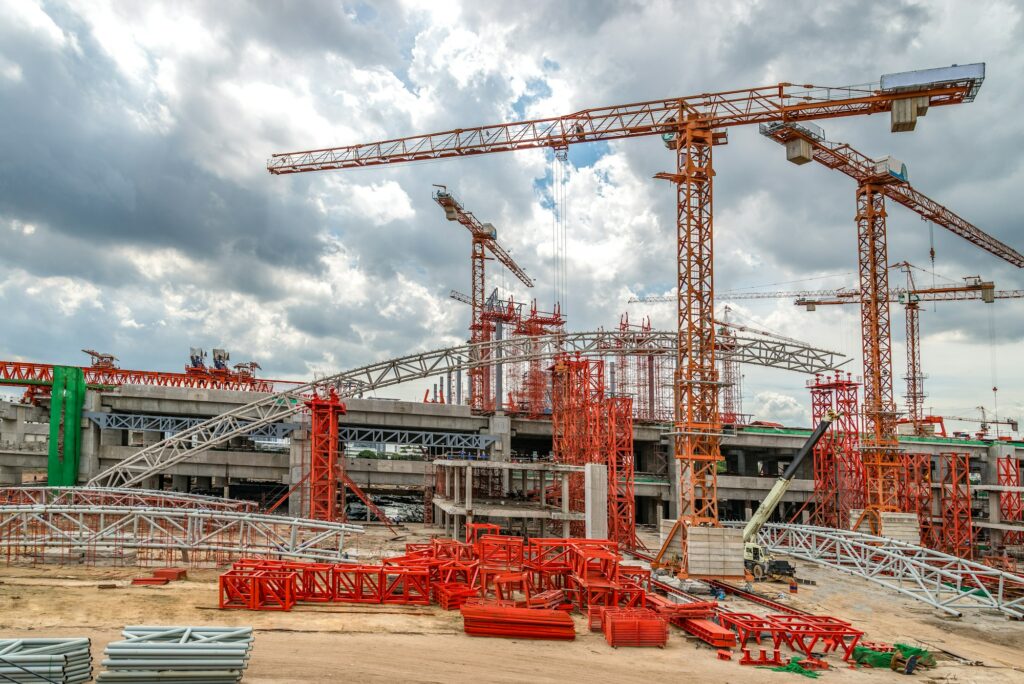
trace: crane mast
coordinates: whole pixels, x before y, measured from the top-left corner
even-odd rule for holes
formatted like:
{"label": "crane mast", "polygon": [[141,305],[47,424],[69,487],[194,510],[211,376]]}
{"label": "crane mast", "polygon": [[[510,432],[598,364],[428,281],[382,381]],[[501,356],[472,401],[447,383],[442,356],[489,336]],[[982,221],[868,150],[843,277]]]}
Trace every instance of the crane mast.
{"label": "crane mast", "polygon": [[[846,144],[827,141],[820,128],[812,124],[781,122],[759,126],[761,134],[785,146],[788,160],[799,165],[813,161],[844,173],[856,181],[859,289],[864,380],[864,411],[866,432],[862,452],[867,490],[866,507],[855,528],[867,520],[875,532],[881,533],[881,513],[900,511],[900,480],[903,464],[897,437],[897,416],[893,395],[885,198],[889,198],[996,256],[1018,267],[1024,267],[1024,256],[910,186],[905,168],[890,158],[875,161]],[[917,382],[919,356],[915,340],[908,352],[909,374],[908,402],[919,403],[920,388]],[[915,327],[907,332],[917,336],[917,310],[908,310],[908,324]]]}
{"label": "crane mast", "polygon": [[973,64],[882,76],[880,84],[834,88],[786,83],[589,109],[564,116],[458,129],[383,141],[276,154],[267,163],[269,173],[282,174],[352,168],[540,148],[564,148],[571,144],[660,135],[675,157],[674,170],[656,175],[675,184],[677,203],[676,219],[677,305],[677,364],[675,377],[674,450],[679,466],[679,516],[675,527],[657,556],[659,563],[674,546],[679,555],[681,574],[687,573],[687,529],[697,525],[718,525],[716,464],[721,460],[717,373],[715,369],[715,327],[712,321],[714,297],[713,258],[713,179],[712,146],[726,143],[725,127],[799,121],[890,112],[892,131],[911,130],[930,107],[972,102],[984,79],[984,64]]}
{"label": "crane mast", "polygon": [[[493,225],[480,222],[472,213],[467,211],[442,185],[437,185],[432,199],[443,208],[447,219],[461,224],[468,229],[472,237],[471,258],[471,309],[470,340],[473,344],[489,341],[493,321],[486,320],[485,281],[485,267],[488,251],[527,287],[533,287],[533,281],[497,241]],[[471,407],[478,412],[493,410],[493,401],[491,387],[491,368],[489,363],[469,370]],[[481,351],[484,359],[489,357],[490,351],[485,349]]]}

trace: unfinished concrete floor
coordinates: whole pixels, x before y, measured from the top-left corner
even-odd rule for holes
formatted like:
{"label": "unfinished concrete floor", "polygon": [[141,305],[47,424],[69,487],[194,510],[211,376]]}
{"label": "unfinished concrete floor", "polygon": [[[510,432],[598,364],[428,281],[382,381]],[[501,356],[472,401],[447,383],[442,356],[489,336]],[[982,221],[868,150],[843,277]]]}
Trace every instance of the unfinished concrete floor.
{"label": "unfinished concrete floor", "polygon": [[[667,649],[612,649],[577,616],[577,640],[571,643],[474,638],[463,635],[460,613],[424,607],[329,605],[304,605],[289,613],[217,611],[216,570],[190,570],[189,580],[160,587],[129,587],[130,578],[148,573],[137,568],[29,567],[0,567],[0,636],[89,636],[98,668],[105,643],[119,638],[120,628],[127,624],[253,625],[257,632],[246,683],[366,681],[371,682],[546,682],[607,681],[636,682],[701,680],[705,682],[794,682],[796,675],[770,672],[716,659],[714,650],[673,628]],[[984,664],[968,665],[944,657],[937,668],[916,675],[921,682],[1024,682],[1024,625],[991,615],[972,615],[959,620],[945,619],[926,607],[856,579],[801,565],[800,574],[819,583],[814,587],[802,587],[797,597],[782,596],[800,607],[849,619],[876,641],[904,641],[943,648]],[[914,681],[889,671],[837,669],[825,674],[825,681],[855,683]],[[362,556],[423,538],[425,531],[417,529],[405,539],[393,540],[386,531],[371,528],[354,549]],[[751,604],[732,598],[725,603],[734,610],[751,610]],[[116,583],[116,589],[98,589],[100,583]],[[770,586],[782,594],[782,585],[761,585],[762,592]]]}

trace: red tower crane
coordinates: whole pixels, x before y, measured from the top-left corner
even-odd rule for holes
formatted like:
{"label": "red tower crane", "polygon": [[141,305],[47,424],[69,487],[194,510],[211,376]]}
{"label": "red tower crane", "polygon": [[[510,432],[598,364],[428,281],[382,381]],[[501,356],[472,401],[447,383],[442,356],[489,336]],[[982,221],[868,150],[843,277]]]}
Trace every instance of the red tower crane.
{"label": "red tower crane", "polygon": [[572,144],[659,135],[675,156],[675,172],[656,174],[676,186],[677,344],[674,419],[674,452],[679,464],[679,507],[677,523],[657,557],[659,561],[676,545],[683,573],[687,569],[686,532],[692,525],[718,525],[717,464],[721,459],[715,343],[713,269],[712,146],[727,143],[725,128],[752,124],[789,122],[890,112],[892,131],[910,131],[930,107],[972,102],[984,79],[983,63],[884,75],[878,84],[832,88],[787,83],[587,109],[565,116],[465,128],[360,144],[274,154],[266,166],[272,175],[345,169],[539,148],[563,150]]}
{"label": "red tower crane", "polygon": [[846,174],[858,182],[856,191],[860,287],[859,295],[864,374],[864,409],[866,434],[862,447],[867,495],[864,513],[855,528],[867,520],[874,532],[881,533],[881,513],[900,510],[900,479],[904,469],[897,441],[897,416],[893,395],[885,198],[889,198],[1017,267],[1024,267],[1024,256],[915,189],[908,182],[906,168],[890,157],[875,160],[845,144],[826,141],[822,130],[813,124],[781,122],[762,125],[760,129],[763,135],[785,146],[788,160],[799,165],[813,161]]}
{"label": "red tower crane", "polygon": [[[485,265],[488,251],[527,287],[533,287],[533,281],[497,241],[496,229],[489,223],[481,223],[472,213],[465,210],[443,185],[435,185],[434,200],[444,209],[447,220],[458,222],[468,229],[472,237],[471,262],[471,304],[472,310],[470,330],[472,343],[487,342],[490,324],[485,319]],[[469,370],[470,386],[470,404],[473,409],[479,411],[493,410],[493,401],[490,383],[491,367],[486,364]],[[483,349],[480,354],[489,355],[490,351]]]}

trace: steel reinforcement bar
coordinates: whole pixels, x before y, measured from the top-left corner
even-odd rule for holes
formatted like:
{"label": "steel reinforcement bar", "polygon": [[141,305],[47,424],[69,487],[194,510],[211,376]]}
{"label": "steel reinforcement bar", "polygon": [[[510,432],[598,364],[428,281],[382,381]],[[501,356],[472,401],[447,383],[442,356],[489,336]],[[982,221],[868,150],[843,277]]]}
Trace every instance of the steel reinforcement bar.
{"label": "steel reinforcement bar", "polygon": [[[558,334],[535,337],[519,337],[414,354],[368,365],[326,377],[315,382],[297,386],[285,392],[269,395],[187,428],[126,458],[91,479],[87,485],[102,487],[128,487],[136,485],[174,465],[262,426],[285,420],[304,408],[304,397],[315,390],[335,387],[343,398],[410,381],[492,364],[500,357],[504,363],[527,361],[536,358],[550,358],[564,352],[586,355],[675,355],[676,337],[675,332],[654,332],[639,336],[635,332],[600,331]],[[773,340],[737,338],[734,353],[740,362],[812,374],[836,368],[849,359],[839,353]]]}
{"label": "steel reinforcement bar", "polygon": [[1003,571],[987,565],[892,539],[838,529],[796,525],[766,524],[759,533],[761,543],[773,551],[858,576],[926,603],[947,613],[958,616],[966,609],[994,609],[1014,619],[1024,619],[1024,576]]}
{"label": "steel reinforcement bar", "polygon": [[364,529],[357,525],[239,512],[173,508],[143,508],[128,506],[33,505],[29,506],[0,506],[0,556],[9,561],[102,562],[130,564],[181,564],[194,565],[221,564],[242,557],[266,557],[336,563],[345,561],[345,533],[361,533]]}

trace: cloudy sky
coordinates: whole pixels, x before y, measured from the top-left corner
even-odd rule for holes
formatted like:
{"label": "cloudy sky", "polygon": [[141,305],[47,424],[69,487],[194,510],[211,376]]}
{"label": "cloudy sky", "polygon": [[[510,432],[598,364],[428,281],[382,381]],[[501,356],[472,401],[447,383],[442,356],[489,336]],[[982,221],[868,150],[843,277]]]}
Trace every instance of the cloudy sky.
{"label": "cloudy sky", "polygon": [[[277,177],[265,171],[271,153],[565,113],[582,108],[789,81],[836,86],[876,81],[881,73],[985,60],[988,78],[975,104],[931,110],[914,133],[891,135],[884,116],[823,122],[828,138],[850,142],[871,156],[893,154],[907,163],[915,186],[1006,242],[1024,248],[1018,200],[1023,183],[1024,93],[1024,8],[1020,2],[529,2],[51,2],[0,0],[0,358],[83,364],[82,346],[112,352],[129,368],[181,369],[190,345],[228,347],[235,361],[256,359],[270,378],[297,378],[465,340],[469,309],[446,298],[450,288],[469,290],[468,235],[431,202],[431,183],[445,183],[476,215],[497,225],[501,240],[539,283],[531,294],[492,267],[489,283],[550,305],[554,272],[549,203],[551,153],[535,151],[425,164]],[[733,129],[728,146],[716,148],[716,276],[718,290],[852,286],[856,262],[853,183],[824,167],[787,165],[781,148],[748,129]],[[674,192],[651,176],[673,164],[659,140],[651,138],[573,148],[567,186],[568,295],[563,303],[572,330],[615,326],[630,295],[671,293]],[[976,405],[993,406],[992,383],[998,383],[1000,413],[1019,415],[1024,407],[1024,374],[1020,364],[1024,303],[1004,300],[990,306],[967,302],[930,307],[921,315],[928,405],[945,414],[976,416]],[[860,348],[856,309],[848,306],[808,314],[784,301],[735,301],[737,317],[854,356]],[[808,401],[801,375],[746,368],[744,406],[762,418],[805,423]],[[935,228],[936,283],[980,273],[1002,289],[1024,288],[1024,273]],[[929,226],[895,205],[889,209],[890,262],[907,260],[929,270]],[[633,318],[650,314],[656,327],[672,327],[672,306],[630,306]],[[903,376],[903,313],[893,309],[895,375]],[[423,389],[410,388],[388,396],[412,396]]]}

